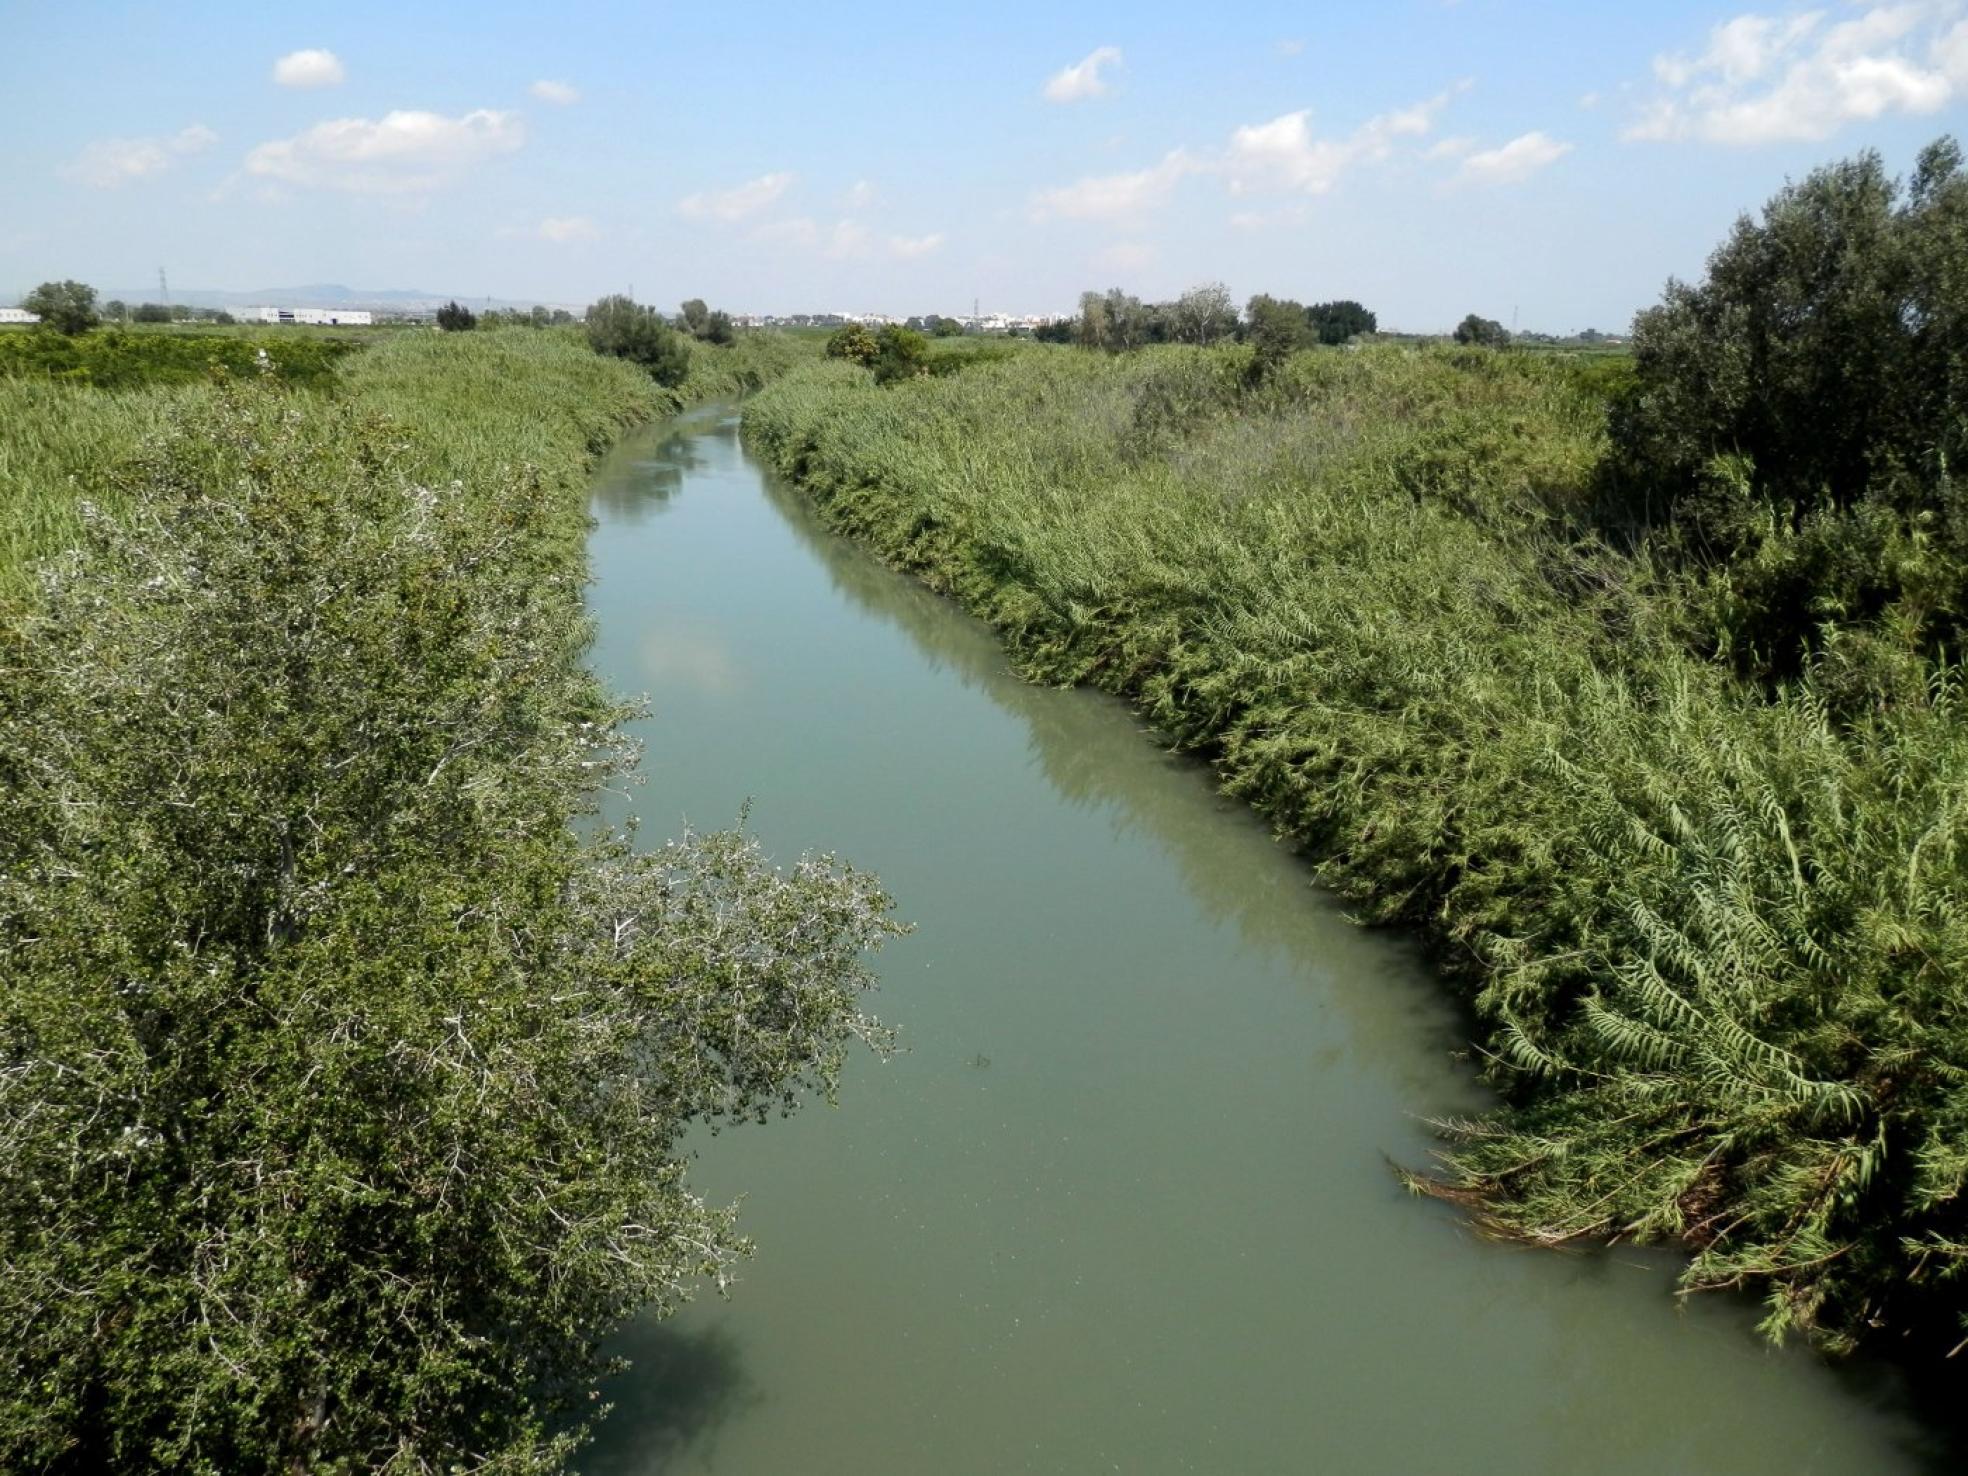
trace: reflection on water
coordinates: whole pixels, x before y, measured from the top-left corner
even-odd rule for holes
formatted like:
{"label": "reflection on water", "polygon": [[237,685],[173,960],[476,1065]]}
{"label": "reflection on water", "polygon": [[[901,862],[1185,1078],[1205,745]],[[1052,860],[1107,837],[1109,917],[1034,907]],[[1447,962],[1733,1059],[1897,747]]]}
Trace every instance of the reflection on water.
{"label": "reflection on water", "polygon": [[988,630],[818,527],[800,499],[766,484],[736,443],[734,416],[716,412],[622,450],[597,482],[596,663],[617,689],[649,693],[644,834],[660,838],[689,815],[720,822],[750,797],[759,835],[781,858],[826,845],[879,872],[920,931],[884,956],[881,1013],[902,1028],[908,1052],[886,1065],[854,1061],[839,1105],[705,1143],[691,1180],[713,1202],[746,1196],[742,1225],[761,1247],[729,1302],[706,1297],[660,1327],[637,1323],[618,1344],[636,1366],[607,1392],[618,1406],[586,1468],[595,1472],[1416,1471],[1836,1473],[1954,1468],[1936,1427],[1911,1420],[1901,1381],[1884,1370],[1832,1369],[1755,1343],[1751,1308],[1713,1297],[1682,1306],[1671,1296],[1672,1255],[1626,1250],[1558,1256],[1481,1243],[1443,1207],[1404,1196],[1387,1164],[1424,1162],[1432,1141],[1419,1117],[1481,1108],[1486,1095],[1450,1054],[1464,1035],[1455,1009],[1406,943],[1350,926],[1289,850],[1108,698],[1020,683]]}

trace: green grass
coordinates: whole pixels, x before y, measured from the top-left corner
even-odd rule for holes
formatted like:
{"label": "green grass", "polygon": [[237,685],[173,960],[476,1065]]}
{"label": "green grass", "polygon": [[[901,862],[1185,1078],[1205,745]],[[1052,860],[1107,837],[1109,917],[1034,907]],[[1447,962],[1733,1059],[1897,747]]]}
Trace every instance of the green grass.
{"label": "green grass", "polygon": [[1875,1331],[1948,1325],[1964,1312],[1968,1168],[1968,742],[1956,670],[1937,672],[1927,698],[1837,724],[1809,684],[1770,697],[1689,653],[1686,606],[1670,579],[1572,534],[1604,447],[1603,391],[1623,367],[1565,357],[1391,348],[1302,354],[1259,392],[1242,390],[1242,351],[1157,350],[1119,359],[1043,349],[886,389],[839,363],[802,368],[752,401],[745,424],[754,446],[809,493],[828,520],[991,620],[1034,680],[1094,683],[1124,695],[1311,852],[1364,919],[1422,927],[1481,1018],[1480,1048],[1508,1105],[1483,1121],[1449,1124],[1446,1165],[1422,1186],[1463,1199],[1494,1229],[1546,1243],[1640,1237],[1689,1248],[1688,1287],[1750,1287],[1767,1300],[1769,1333],[1808,1332],[1842,1348]]}

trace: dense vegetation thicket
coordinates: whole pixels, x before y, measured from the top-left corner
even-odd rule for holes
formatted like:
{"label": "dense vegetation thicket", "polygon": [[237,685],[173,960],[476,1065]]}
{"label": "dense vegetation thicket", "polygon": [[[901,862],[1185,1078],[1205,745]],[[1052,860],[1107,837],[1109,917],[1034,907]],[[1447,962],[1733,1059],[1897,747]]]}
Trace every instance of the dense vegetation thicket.
{"label": "dense vegetation thicket", "polygon": [[111,330],[70,335],[48,332],[0,334],[0,377],[42,376],[103,389],[127,389],[166,384],[189,384],[209,380],[216,373],[244,376],[272,371],[289,385],[321,385],[332,379],[336,363],[358,346],[351,339],[275,330],[245,335],[127,332]]}
{"label": "dense vegetation thicket", "polygon": [[883,1035],[859,1007],[865,950],[893,930],[873,883],[825,857],[775,872],[742,835],[696,836],[642,851],[592,818],[596,790],[631,758],[616,705],[587,674],[581,602],[584,468],[617,429],[664,403],[646,374],[589,353],[571,333],[398,336],[347,363],[333,393],[260,382],[115,395],[33,380],[0,384],[0,411],[32,448],[9,465],[0,525],[40,518],[9,545],[16,585],[0,624],[0,1316],[0,1467],[45,1471],[557,1470],[592,1416],[599,1340],[632,1310],[670,1307],[745,1252],[731,1213],[689,1192],[677,1141],[690,1124],[760,1119],[832,1086],[846,1044]]}
{"label": "dense vegetation thicket", "polygon": [[1703,637],[1747,674],[1788,680],[1810,664],[1842,703],[1919,701],[1934,657],[1961,652],[1968,633],[1968,507],[1953,481],[1968,452],[1968,190],[1958,146],[1949,138],[1924,151],[1904,191],[1872,154],[1818,172],[1772,199],[1761,220],[1741,219],[1699,285],[1677,284],[1634,325],[1635,385],[1614,408],[1605,515],[1656,536],[1660,553],[1697,574]]}
{"label": "dense vegetation thicket", "polygon": [[1367,919],[1425,926],[1481,1016],[1483,1056],[1506,1104],[1488,1118],[1450,1124],[1445,1176],[1416,1182],[1464,1201],[1496,1229],[1551,1244],[1631,1236],[1689,1247],[1688,1287],[1748,1287],[1765,1298],[1769,1333],[1808,1332],[1839,1348],[1886,1329],[1958,1335],[1968,1304],[1968,729],[1953,621],[1967,558],[1948,472],[1965,411],[1955,299],[1968,275],[1968,192],[1946,143],[1925,156],[1903,207],[1873,158],[1815,175],[1738,229],[1699,288],[1676,287],[1642,326],[1632,371],[1473,348],[1292,353],[1303,317],[1260,298],[1235,349],[1154,348],[1122,357],[1047,350],[882,388],[843,364],[804,368],[752,402],[747,435],[831,520],[994,621],[1034,679],[1096,683],[1125,695],[1308,848]]}

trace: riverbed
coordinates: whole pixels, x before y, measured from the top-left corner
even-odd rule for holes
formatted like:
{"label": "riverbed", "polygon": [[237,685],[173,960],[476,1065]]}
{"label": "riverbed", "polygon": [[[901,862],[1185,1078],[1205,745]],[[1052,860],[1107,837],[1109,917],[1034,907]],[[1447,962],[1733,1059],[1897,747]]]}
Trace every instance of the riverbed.
{"label": "riverbed", "polygon": [[596,667],[616,691],[647,694],[645,782],[630,801],[650,838],[731,824],[749,800],[751,826],[781,861],[827,848],[880,875],[917,932],[886,950],[876,1007],[905,1043],[892,1061],[852,1060],[836,1106],[699,1140],[691,1181],[711,1201],[743,1200],[742,1227],[759,1245],[727,1301],[708,1289],[677,1318],[628,1328],[618,1347],[636,1366],[608,1388],[616,1407],[583,1467],[590,1472],[846,1473],[1131,1472],[1880,1473],[1934,1469],[1942,1457],[1887,1373],[1835,1367],[1755,1339],[1752,1306],[1673,1295],[1673,1256],[1630,1249],[1559,1255],[1485,1242],[1445,1206],[1407,1195],[1390,1166],[1428,1163],[1431,1117],[1479,1111],[1487,1099],[1461,1052],[1465,1026],[1415,950],[1396,936],[1355,928],[1289,849],[1109,697],[1020,683],[989,630],[820,525],[743,453],[735,408],[714,407],[630,439],[603,466],[592,497]]}

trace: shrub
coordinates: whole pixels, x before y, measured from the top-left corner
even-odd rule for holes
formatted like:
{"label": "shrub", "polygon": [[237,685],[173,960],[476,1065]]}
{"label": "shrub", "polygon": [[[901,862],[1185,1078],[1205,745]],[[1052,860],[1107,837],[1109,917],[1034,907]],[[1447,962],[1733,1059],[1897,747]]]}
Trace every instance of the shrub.
{"label": "shrub", "polygon": [[847,324],[835,331],[827,340],[825,352],[828,357],[848,360],[866,366],[871,365],[880,351],[880,346],[874,334],[860,324]]}
{"label": "shrub", "polygon": [[0,636],[0,1272],[0,1464],[11,1470],[555,1470],[578,1440],[606,1333],[638,1307],[668,1308],[743,1252],[730,1217],[687,1192],[681,1143],[689,1124],[763,1118],[832,1083],[848,1042],[882,1035],[859,1010],[863,949],[891,931],[884,898],[863,878],[823,858],[774,873],[742,836],[694,836],[647,853],[579,818],[630,751],[586,668],[579,604],[581,511],[560,462],[434,486],[411,474],[416,439],[344,405],[248,394],[194,412],[129,472],[125,523],[95,519],[85,546],[49,570],[36,611]]}
{"label": "shrub", "polygon": [[1507,346],[1511,341],[1511,333],[1498,322],[1471,312],[1460,322],[1453,332],[1454,341],[1465,346],[1499,348]]}
{"label": "shrub", "polygon": [[453,300],[439,308],[435,316],[436,325],[445,332],[457,332],[474,330],[478,324],[477,314]]}
{"label": "shrub", "polygon": [[887,325],[875,336],[876,350],[872,366],[877,383],[885,384],[901,378],[911,378],[928,372],[924,362],[929,340],[920,332],[896,325]]}

